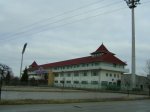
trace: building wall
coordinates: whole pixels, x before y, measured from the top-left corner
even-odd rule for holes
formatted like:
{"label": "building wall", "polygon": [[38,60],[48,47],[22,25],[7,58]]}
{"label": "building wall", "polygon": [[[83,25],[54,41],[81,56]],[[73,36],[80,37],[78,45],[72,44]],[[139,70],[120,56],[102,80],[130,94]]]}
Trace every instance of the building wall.
{"label": "building wall", "polygon": [[117,81],[120,80],[121,80],[121,76],[122,72],[106,70],[98,69],[90,69],[92,70],[87,70],[73,71],[67,72],[69,71],[57,72],[54,79],[55,80],[54,83],[55,86],[62,86],[69,87],[86,88],[102,88],[102,86],[106,86],[102,84],[102,82],[106,82],[109,85],[113,84],[117,85]]}
{"label": "building wall", "polygon": [[52,71],[54,74],[54,86],[65,87],[85,88],[94,88],[92,89],[106,88],[106,85],[117,85],[117,81],[120,80],[121,80],[121,74],[125,72],[128,72],[128,70],[123,67],[125,66],[118,65],[114,65],[110,63],[99,62],[95,62],[97,63],[91,63],[76,65],[64,66],[51,68],[43,69],[46,71]]}
{"label": "building wall", "polygon": [[[144,90],[148,90],[148,87],[149,81],[148,77],[142,76],[140,76],[136,75],[136,88],[139,89]],[[122,75],[121,81],[122,85],[121,83],[122,89],[127,90],[128,89],[132,89],[131,86],[131,74],[126,74]]]}

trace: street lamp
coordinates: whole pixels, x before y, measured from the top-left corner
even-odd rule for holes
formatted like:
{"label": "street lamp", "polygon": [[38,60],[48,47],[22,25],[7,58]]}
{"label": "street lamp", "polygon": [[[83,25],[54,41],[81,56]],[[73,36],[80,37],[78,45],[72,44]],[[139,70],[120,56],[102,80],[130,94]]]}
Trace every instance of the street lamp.
{"label": "street lamp", "polygon": [[131,10],[132,14],[132,66],[131,64],[132,72],[132,88],[135,88],[136,86],[136,71],[135,67],[136,69],[135,56],[135,28],[134,13],[134,8],[139,4],[140,0],[125,0],[123,1],[127,1],[126,2],[128,6]]}
{"label": "street lamp", "polygon": [[25,43],[22,50],[22,55],[21,60],[20,73],[20,80],[21,78],[22,67],[23,61],[23,55],[25,51],[27,44],[28,43]]}

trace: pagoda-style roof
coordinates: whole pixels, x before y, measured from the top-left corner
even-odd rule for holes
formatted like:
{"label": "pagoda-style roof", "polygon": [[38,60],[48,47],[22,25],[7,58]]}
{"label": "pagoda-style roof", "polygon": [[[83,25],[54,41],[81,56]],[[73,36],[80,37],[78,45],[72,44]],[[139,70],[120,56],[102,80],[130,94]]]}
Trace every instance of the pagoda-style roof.
{"label": "pagoda-style roof", "polygon": [[39,65],[34,61],[29,67],[31,68],[36,67]]}
{"label": "pagoda-style roof", "polygon": [[[108,52],[110,51],[103,45],[103,42],[102,45],[95,51],[90,54],[92,55],[97,54],[104,53],[107,54],[105,53],[110,53],[112,52]],[[113,54],[114,53],[112,53],[112,54]]]}
{"label": "pagoda-style roof", "polygon": [[[43,68],[50,68],[57,67],[68,66],[72,65],[85,64],[99,62],[113,63],[114,64],[126,65],[126,63],[122,61],[113,54],[114,53],[109,52],[109,50],[102,44],[95,52],[91,53],[92,55],[93,56],[88,56],[79,58],[72,59],[68,60],[62,61],[51,63],[44,64],[40,65],[37,65],[36,62],[33,62],[31,65],[36,67],[32,69],[34,69],[42,67]],[[98,54],[101,53],[101,55],[96,55],[95,54]],[[93,55],[95,55],[94,57]]]}

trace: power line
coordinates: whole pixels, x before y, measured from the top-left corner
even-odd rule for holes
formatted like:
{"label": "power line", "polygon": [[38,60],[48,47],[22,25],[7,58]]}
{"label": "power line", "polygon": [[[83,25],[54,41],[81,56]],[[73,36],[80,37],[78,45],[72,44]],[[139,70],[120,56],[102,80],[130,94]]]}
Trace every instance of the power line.
{"label": "power line", "polygon": [[[31,31],[31,34],[26,34],[26,37],[28,35],[32,35],[36,33],[40,33],[51,29],[58,28],[71,24],[76,23],[81,21],[90,19],[96,17],[109,14],[115,12],[117,12],[121,10],[127,8],[125,7],[121,8],[119,8],[109,11],[97,14],[98,15],[91,16],[87,18],[84,18],[70,22],[56,26],[50,28],[46,28],[40,31],[39,31],[32,33]],[[15,39],[19,37],[13,37],[15,38],[11,38],[11,39]],[[10,39],[9,37],[8,39]],[[21,38],[21,37],[20,36],[20,38]]]}
{"label": "power line", "polygon": [[[52,17],[49,17],[43,20],[38,21],[30,25],[29,26],[31,26],[42,22],[47,20],[51,20],[51,19],[59,17],[64,15],[67,14],[74,12],[80,9],[87,8],[89,6],[94,5],[98,3],[100,3],[104,1],[107,1],[105,0],[100,0],[102,1],[93,2],[85,5],[78,8],[67,11],[60,14],[58,14]],[[27,26],[27,27],[28,27],[28,26]]]}
{"label": "power line", "polygon": [[[25,29],[26,31],[26,28],[34,27],[36,25],[43,22],[51,20],[55,18],[63,16],[67,14],[69,14],[73,12],[76,12],[78,10],[83,9],[96,4],[99,3],[101,3],[107,0],[100,0],[102,1],[98,1],[90,3],[80,7],[67,11],[64,12],[60,14],[58,14],[54,16],[43,19],[35,22],[29,25],[21,27],[21,28],[18,29],[20,30],[24,30]],[[9,36],[10,35],[11,37],[11,34],[6,34]]]}
{"label": "power line", "polygon": [[[25,34],[26,35],[30,35],[28,36],[35,34],[36,33],[40,33],[44,31],[48,31],[47,30],[61,27],[71,24],[85,20],[96,17],[102,15],[104,15],[119,11],[126,8],[127,7],[122,7],[124,8],[120,8],[109,11],[96,14],[97,15],[89,16],[88,18],[84,18],[80,19],[74,21],[59,25],[52,27],[49,28],[48,26],[48,28],[40,29],[40,31],[37,30],[37,31],[26,34],[27,30],[26,32],[23,32],[15,33],[12,38],[6,38],[2,41],[14,39],[19,38],[14,36],[16,36]],[[150,1],[147,1],[141,4],[142,5],[146,5],[144,4],[149,2],[150,2]],[[51,24],[55,24],[53,23],[48,23]]]}
{"label": "power line", "polygon": [[[111,4],[110,4],[100,7],[90,10],[86,12],[74,15],[69,17],[63,18],[59,20],[49,23],[45,24],[46,25],[39,26],[40,28],[46,26],[54,24],[65,20],[70,19],[74,17],[80,16],[90,12],[94,11],[98,9],[100,9],[111,6],[112,5],[116,4],[116,2]],[[17,35],[23,33],[31,31],[33,29],[34,29],[36,28],[31,28],[31,29],[27,29],[27,31],[19,32],[16,33],[8,36],[7,37],[13,36],[17,34]],[[120,2],[119,1],[119,3],[120,3]]]}
{"label": "power line", "polygon": [[[98,9],[101,9],[112,6],[112,5],[116,5],[116,3],[120,3],[120,1],[118,2],[114,2],[110,4],[105,5],[101,7],[96,8],[89,11],[87,11],[83,13],[78,14],[65,18],[52,22],[38,27],[42,28],[40,27],[45,27],[49,25],[50,25],[61,22],[62,21],[76,17],[80,16],[79,17],[82,15],[85,15],[90,12],[92,12]],[[30,29],[27,29],[27,31],[19,32],[15,33],[11,35],[5,37],[12,37],[23,34],[27,32],[27,33],[30,32],[32,29],[36,29],[34,28]],[[6,40],[7,40],[7,38],[3,39]]]}
{"label": "power line", "polygon": [[[61,27],[74,23],[76,23],[81,21],[90,19],[96,17],[109,14],[115,12],[119,12],[119,11],[127,8],[125,7],[116,9],[106,12],[104,12],[93,16],[87,17],[89,18],[84,18],[70,22],[60,25],[53,27],[51,28],[56,28]],[[40,31],[42,32],[49,29],[50,28],[46,29],[42,31]],[[39,32],[39,33],[40,33],[40,32]]]}
{"label": "power line", "polygon": [[85,12],[74,15],[69,17],[63,18],[54,22],[52,22],[42,26],[42,27],[46,26],[57,23],[62,21],[76,17],[80,16],[79,17],[82,15],[87,15],[87,14],[96,10],[101,9],[112,6],[112,5],[116,5],[117,3],[121,3],[120,0],[119,2],[115,2],[104,6],[93,9]]}

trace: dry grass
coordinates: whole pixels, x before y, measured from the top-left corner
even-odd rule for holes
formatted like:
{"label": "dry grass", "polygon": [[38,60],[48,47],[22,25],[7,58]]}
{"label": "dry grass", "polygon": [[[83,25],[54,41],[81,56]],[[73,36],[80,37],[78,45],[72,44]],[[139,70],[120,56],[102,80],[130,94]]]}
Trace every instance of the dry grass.
{"label": "dry grass", "polygon": [[113,98],[97,99],[76,99],[60,100],[35,100],[31,99],[17,100],[2,100],[0,101],[0,105],[17,105],[32,104],[58,104],[73,103],[78,103],[93,102],[106,102],[110,101],[108,102],[113,101],[126,101],[139,100],[143,100],[150,99],[150,97],[144,98],[146,97],[141,98],[143,97],[137,98],[123,97],[121,98]]}

